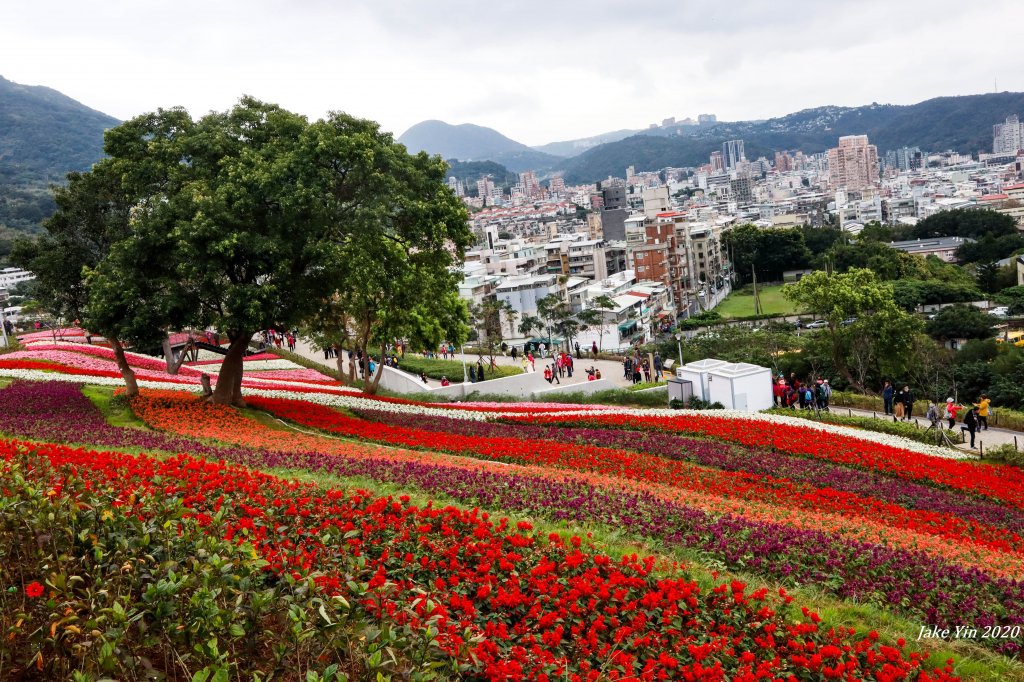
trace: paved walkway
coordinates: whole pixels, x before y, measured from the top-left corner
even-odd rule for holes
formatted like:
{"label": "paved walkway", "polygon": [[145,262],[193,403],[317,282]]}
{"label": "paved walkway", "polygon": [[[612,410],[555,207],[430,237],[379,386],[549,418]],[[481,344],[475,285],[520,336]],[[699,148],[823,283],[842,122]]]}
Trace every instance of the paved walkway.
{"label": "paved walkway", "polygon": [[[632,381],[625,379],[622,363],[618,361],[602,360],[594,360],[588,357],[575,360],[573,377],[564,376],[560,377],[560,384],[553,381],[550,385],[544,380],[543,373],[544,362],[553,363],[550,354],[545,360],[536,355],[534,363],[537,389],[569,384],[584,384],[588,381],[586,370],[591,367],[600,370],[603,379],[608,379],[617,387],[629,387]],[[335,370],[337,370],[336,359],[324,359],[322,349],[315,349],[302,340],[297,340],[296,353],[306,358]],[[504,366],[521,366],[521,354],[514,363],[510,356],[495,355],[496,364]],[[475,354],[457,354],[452,359],[474,365],[480,357]],[[426,387],[440,387],[440,381],[428,378]],[[487,381],[481,383],[479,390],[483,393],[487,393]],[[461,375],[448,378],[454,382],[463,380]],[[482,361],[487,365],[490,357],[485,356]],[[418,353],[415,357],[422,357]],[[345,361],[347,366],[347,356]]]}
{"label": "paved walkway", "polygon": [[[1009,444],[1024,448],[1024,433],[1017,431],[992,427],[986,430],[979,430],[976,435],[976,448],[972,451],[969,446],[969,433],[966,444],[960,444],[960,449],[970,452],[979,453],[989,448]],[[882,412],[839,406],[832,406],[830,411],[834,414],[892,420],[893,416],[886,416]],[[909,421],[922,429],[928,428],[929,424],[927,420],[922,417],[917,417]],[[959,434],[962,423],[958,421],[953,430]]]}

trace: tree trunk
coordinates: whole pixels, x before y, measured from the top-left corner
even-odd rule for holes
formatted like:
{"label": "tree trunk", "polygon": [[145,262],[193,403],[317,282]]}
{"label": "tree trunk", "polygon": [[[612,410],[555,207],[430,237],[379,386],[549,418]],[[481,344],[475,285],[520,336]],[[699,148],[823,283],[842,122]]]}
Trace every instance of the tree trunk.
{"label": "tree trunk", "polygon": [[243,375],[243,360],[251,334],[237,333],[233,335],[229,335],[230,345],[218,375],[218,381],[211,399],[213,403],[226,405],[245,406],[241,393],[241,383]]}
{"label": "tree trunk", "polygon": [[367,392],[372,395],[377,392],[382,375],[384,366],[383,362],[378,362],[375,375],[371,384]]}
{"label": "tree trunk", "polygon": [[135,374],[133,370],[128,363],[124,351],[123,347],[119,340],[115,338],[109,338],[115,357],[116,363],[125,381],[126,387],[126,394],[129,398],[138,396],[139,390]]}
{"label": "tree trunk", "polygon": [[345,373],[343,361],[343,357],[345,353],[344,349],[338,348],[338,356],[336,359],[336,365],[339,376],[343,384],[352,382],[345,382]]}

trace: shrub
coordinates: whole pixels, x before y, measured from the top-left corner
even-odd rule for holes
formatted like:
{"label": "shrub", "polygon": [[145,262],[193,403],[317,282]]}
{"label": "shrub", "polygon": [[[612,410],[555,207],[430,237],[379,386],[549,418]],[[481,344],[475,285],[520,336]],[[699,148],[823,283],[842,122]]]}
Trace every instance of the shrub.
{"label": "shrub", "polygon": [[[183,505],[180,497],[164,497],[158,490],[119,501],[114,487],[89,485],[68,467],[54,468],[45,457],[25,452],[22,460],[0,465],[5,483],[0,489],[0,584],[11,587],[0,593],[0,628],[5,640],[0,650],[0,671],[19,679],[152,679],[191,680],[268,679],[294,679],[294,665],[310,671],[316,680],[375,679],[378,672],[388,675],[416,674],[443,663],[422,633],[382,623],[359,602],[326,597],[312,581],[269,571],[250,543],[231,542],[203,531],[204,521]],[[436,659],[421,668],[408,657]]]}

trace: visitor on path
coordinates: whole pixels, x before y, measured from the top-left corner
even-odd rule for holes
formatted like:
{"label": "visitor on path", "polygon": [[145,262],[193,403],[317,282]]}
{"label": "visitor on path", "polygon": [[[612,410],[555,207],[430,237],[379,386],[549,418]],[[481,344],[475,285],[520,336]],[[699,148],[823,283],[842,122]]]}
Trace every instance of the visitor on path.
{"label": "visitor on path", "polygon": [[651,383],[652,379],[651,374],[651,368],[649,360],[645,358],[642,362],[642,369],[644,377],[644,381],[647,383]]}
{"label": "visitor on path", "polygon": [[539,344],[539,350],[541,358],[544,359],[546,358],[546,352],[547,348],[546,344],[542,342],[542,343]]}
{"label": "visitor on path", "polygon": [[585,370],[587,375],[587,380],[592,381],[596,380],[595,372],[595,368],[592,366]]}
{"label": "visitor on path", "polygon": [[934,401],[929,401],[929,406],[926,412],[926,417],[932,425],[938,428],[939,420],[939,415],[937,407]]}
{"label": "visitor on path", "polygon": [[530,370],[531,372],[535,372],[535,359],[533,354],[532,351],[528,354],[527,358],[530,366]]}
{"label": "visitor on path", "polygon": [[828,379],[824,379],[823,381],[824,403],[823,408],[825,411],[829,411],[829,405],[831,400],[832,394],[832,389]]}
{"label": "visitor on path", "polygon": [[445,387],[450,385],[450,381],[449,380],[446,376],[442,376],[440,383],[442,387]]}
{"label": "visitor on path", "polygon": [[640,383],[642,379],[641,371],[641,367],[637,363],[633,363],[632,382],[635,385]]}
{"label": "visitor on path", "polygon": [[574,361],[573,357],[570,355],[566,357],[566,366],[567,375],[570,379],[573,377]]}
{"label": "visitor on path", "polygon": [[905,385],[902,392],[903,413],[904,411],[903,419],[908,421],[912,418],[913,402],[913,395],[908,385]]}
{"label": "visitor on path", "polygon": [[552,372],[549,366],[545,365],[544,372],[544,378],[547,383],[552,384]]}
{"label": "visitor on path", "polygon": [[803,402],[803,407],[806,409],[813,409],[815,406],[815,401],[814,392],[809,383],[807,386],[803,387],[802,391],[804,399]]}
{"label": "visitor on path", "polygon": [[593,358],[597,359],[596,358],[598,354],[598,347],[596,341],[592,343],[592,345],[591,350]]}
{"label": "visitor on path", "polygon": [[630,379],[632,375],[632,367],[631,360],[628,356],[624,356],[623,360],[624,374],[624,378]]}
{"label": "visitor on path", "polygon": [[785,407],[784,403],[785,397],[785,387],[784,380],[780,379],[773,383],[773,404],[777,407]]}
{"label": "visitor on path", "polygon": [[474,384],[477,380],[476,375],[476,370],[474,365],[469,365],[469,382]]}
{"label": "visitor on path", "polygon": [[663,369],[663,361],[659,353],[656,352],[654,356],[655,381],[659,383],[662,379]]}
{"label": "visitor on path", "polygon": [[944,417],[948,422],[948,428],[952,430],[955,424],[958,407],[951,396],[946,401]]}
{"label": "visitor on path", "polygon": [[421,371],[420,374],[420,378],[422,382],[424,385],[428,385],[428,381],[425,372]]}
{"label": "visitor on path", "polygon": [[577,340],[574,345],[575,351],[575,355],[576,357],[580,357],[581,352],[579,343]]}
{"label": "visitor on path", "polygon": [[553,379],[555,384],[560,384],[559,375],[559,369],[554,362],[552,364],[552,373]]}
{"label": "visitor on path", "polygon": [[893,403],[895,392],[895,390],[891,382],[887,380],[884,384],[882,392],[884,411],[884,415],[893,415]]}
{"label": "visitor on path", "polygon": [[521,366],[524,373],[527,373],[529,370],[529,363],[528,359],[525,355],[521,361]]}
{"label": "visitor on path", "polygon": [[512,359],[513,363],[515,363],[517,358],[518,353],[517,348],[516,346],[512,346],[510,351],[510,355]]}
{"label": "visitor on path", "polygon": [[477,381],[484,381],[484,367],[481,360],[478,358],[477,367]]}
{"label": "visitor on path", "polygon": [[978,408],[977,418],[981,426],[981,430],[988,430],[987,420],[989,415],[990,405],[990,400],[986,394],[982,394],[978,403],[973,404]]}
{"label": "visitor on path", "polygon": [[972,407],[965,416],[961,430],[967,430],[970,435],[970,447],[975,449],[975,439],[979,421],[978,415],[979,411],[979,407]]}

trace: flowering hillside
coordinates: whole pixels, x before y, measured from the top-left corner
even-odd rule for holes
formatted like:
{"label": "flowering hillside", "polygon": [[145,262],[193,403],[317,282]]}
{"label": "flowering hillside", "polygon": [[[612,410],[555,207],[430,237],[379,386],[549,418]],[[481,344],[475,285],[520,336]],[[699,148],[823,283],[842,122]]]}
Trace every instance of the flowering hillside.
{"label": "flowering hillside", "polygon": [[129,354],[144,390],[128,403],[116,397],[97,408],[81,385],[116,386],[118,374],[104,348],[42,340],[0,362],[0,511],[0,578],[5,586],[0,621],[10,646],[0,651],[0,671],[49,679],[140,678],[152,668],[168,679],[225,679],[259,670],[260,679],[547,679],[877,680],[1007,679],[1018,674],[1024,627],[1024,475],[897,437],[767,415],[701,413],[553,404],[432,404],[363,395],[264,357],[245,381],[247,411],[209,404],[197,394],[200,365],[170,377],[159,360]]}

